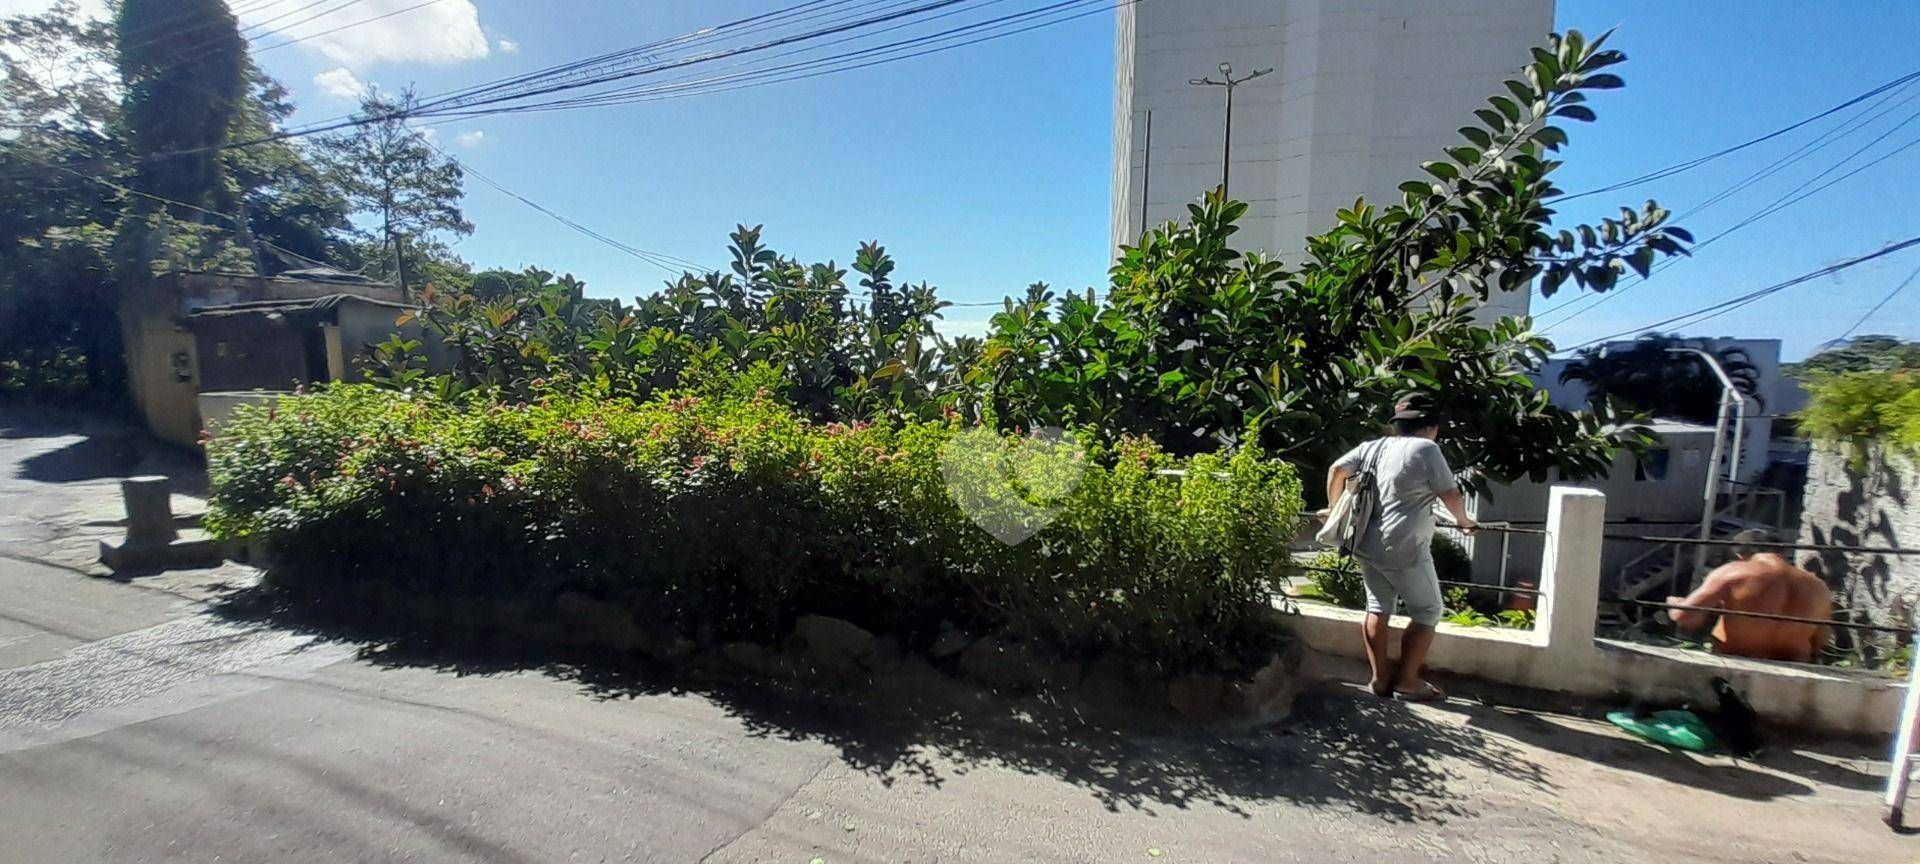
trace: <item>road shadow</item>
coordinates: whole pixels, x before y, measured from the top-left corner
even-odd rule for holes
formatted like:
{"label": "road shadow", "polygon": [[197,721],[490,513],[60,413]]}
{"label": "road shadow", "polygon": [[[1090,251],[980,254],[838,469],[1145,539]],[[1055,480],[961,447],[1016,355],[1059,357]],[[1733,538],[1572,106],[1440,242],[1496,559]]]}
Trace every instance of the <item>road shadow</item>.
{"label": "road shadow", "polygon": [[239,593],[217,607],[221,614],[359,643],[361,660],[382,667],[431,669],[461,676],[534,671],[573,683],[594,699],[626,699],[649,695],[693,693],[721,707],[755,736],[828,744],[851,768],[873,775],[888,787],[905,779],[939,788],[948,777],[988,766],[1055,778],[1086,790],[1109,809],[1161,813],[1207,804],[1250,818],[1263,801],[1354,811],[1396,823],[1444,822],[1477,814],[1472,790],[1461,778],[1495,774],[1543,791],[1553,789],[1544,770],[1518,749],[1479,729],[1430,719],[1400,703],[1327,691],[1306,692],[1284,723],[1253,730],[1207,732],[1161,710],[1147,691],[1135,694],[1137,710],[1114,713],[1039,697],[1003,698],[914,659],[887,675],[825,681],[802,678],[750,678],[696,659],[671,665],[628,657],[617,661],[544,652],[500,641],[459,643],[319,618],[264,589]]}

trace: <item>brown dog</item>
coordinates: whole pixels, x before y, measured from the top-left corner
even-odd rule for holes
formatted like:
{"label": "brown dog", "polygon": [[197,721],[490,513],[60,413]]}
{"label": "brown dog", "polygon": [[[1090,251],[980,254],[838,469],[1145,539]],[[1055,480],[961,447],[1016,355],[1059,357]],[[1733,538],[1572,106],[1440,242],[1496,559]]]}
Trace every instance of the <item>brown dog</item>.
{"label": "brown dog", "polygon": [[[1822,579],[1773,553],[1762,553],[1717,567],[1687,598],[1668,597],[1670,604],[1830,620],[1832,612],[1832,591]],[[1715,653],[1806,663],[1814,662],[1829,640],[1828,626],[1730,615],[1722,615],[1709,640]],[[1671,617],[1681,630],[1697,630],[1713,612],[1670,610]]]}

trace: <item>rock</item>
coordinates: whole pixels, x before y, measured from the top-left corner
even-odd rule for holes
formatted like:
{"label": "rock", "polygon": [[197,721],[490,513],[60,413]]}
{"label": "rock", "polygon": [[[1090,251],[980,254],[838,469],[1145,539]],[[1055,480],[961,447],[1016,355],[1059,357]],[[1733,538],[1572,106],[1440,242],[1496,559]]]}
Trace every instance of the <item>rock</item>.
{"label": "rock", "polygon": [[1079,664],[1058,657],[1029,643],[996,637],[978,640],[959,654],[959,667],[962,675],[998,691],[1021,693],[1043,690],[1066,690],[1077,686],[1082,675]]}
{"label": "rock", "polygon": [[1168,702],[1181,716],[1194,723],[1210,725],[1220,722],[1233,714],[1240,700],[1234,684],[1222,676],[1213,674],[1191,674],[1178,677],[1167,684]]}
{"label": "rock", "polygon": [[1290,714],[1301,685],[1300,670],[1305,658],[1305,648],[1297,641],[1291,641],[1247,681],[1238,685],[1241,721],[1256,726],[1284,721]]}
{"label": "rock", "polygon": [[947,626],[938,636],[928,652],[934,659],[943,660],[959,654],[972,645],[974,641],[957,629]]}
{"label": "rock", "polygon": [[769,649],[756,643],[738,641],[722,644],[719,649],[721,656],[730,664],[744,671],[757,675],[769,675],[774,671],[774,655]]}
{"label": "rock", "polygon": [[684,660],[694,655],[698,646],[691,640],[676,633],[660,634],[647,642],[645,650],[647,654],[657,660],[670,662]]}
{"label": "rock", "polygon": [[905,656],[894,638],[877,638],[874,642],[872,652],[859,660],[863,667],[877,674],[884,675],[892,672],[902,664]]}
{"label": "rock", "polygon": [[1088,664],[1078,690],[1081,701],[1102,709],[1124,709],[1138,706],[1139,690],[1126,660],[1118,654],[1110,652],[1101,655]]}
{"label": "rock", "polygon": [[857,661],[867,657],[874,651],[875,637],[869,632],[845,620],[819,615],[806,615],[796,621],[795,634],[810,655],[817,659],[838,661],[844,659]]}

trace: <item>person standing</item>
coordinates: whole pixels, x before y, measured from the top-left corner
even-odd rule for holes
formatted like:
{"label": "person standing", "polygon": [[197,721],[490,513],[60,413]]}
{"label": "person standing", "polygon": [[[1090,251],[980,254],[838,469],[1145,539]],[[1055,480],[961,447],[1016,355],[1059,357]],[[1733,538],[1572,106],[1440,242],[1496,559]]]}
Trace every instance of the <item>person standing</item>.
{"label": "person standing", "polygon": [[[1464,496],[1438,444],[1443,419],[1431,394],[1413,393],[1396,403],[1391,435],[1360,444],[1334,462],[1328,472],[1327,501],[1336,503],[1354,474],[1370,468],[1376,487],[1376,510],[1353,550],[1363,574],[1367,598],[1363,632],[1371,675],[1370,688],[1376,695],[1408,701],[1439,701],[1446,693],[1422,677],[1422,667],[1444,607],[1431,550],[1435,501],[1445,505],[1462,531],[1470,534],[1478,526],[1466,511]],[[1410,622],[1402,637],[1397,672],[1390,655],[1390,618],[1398,603],[1404,603]]]}

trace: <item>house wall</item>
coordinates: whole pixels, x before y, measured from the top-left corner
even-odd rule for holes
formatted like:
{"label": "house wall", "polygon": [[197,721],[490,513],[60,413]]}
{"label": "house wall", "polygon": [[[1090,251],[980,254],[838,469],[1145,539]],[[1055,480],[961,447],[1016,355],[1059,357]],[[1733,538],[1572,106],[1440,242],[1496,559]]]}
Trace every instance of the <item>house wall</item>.
{"label": "house wall", "polygon": [[206,306],[261,300],[310,298],[342,293],[395,302],[404,301],[404,294],[394,286],[348,282],[259,278],[248,274],[176,272],[161,274],[141,284],[124,286],[119,312],[128,372],[128,388],[135,406],[149,430],[160,439],[186,446],[196,446],[202,425],[197,395],[204,388],[195,336],[180,321],[190,311]]}
{"label": "house wall", "polygon": [[[1781,342],[1776,339],[1747,339],[1719,337],[1702,340],[1709,352],[1716,352],[1729,348],[1740,348],[1759,371],[1758,396],[1763,404],[1750,407],[1743,438],[1739,480],[1754,483],[1769,465],[1769,443],[1773,436],[1773,415],[1789,413],[1804,406],[1804,392],[1797,383],[1784,377],[1781,370]],[[1534,378],[1537,386],[1547,391],[1553,404],[1564,409],[1573,410],[1587,407],[1588,389],[1582,382],[1559,382],[1559,376],[1576,357],[1550,358]],[[1628,340],[1610,344],[1625,346],[1633,343]]]}
{"label": "house wall", "polygon": [[[1874,445],[1856,455],[1847,445],[1821,442],[1812,449],[1803,501],[1801,543],[1906,548],[1920,547],[1920,462]],[[1800,554],[1799,563],[1824,578],[1836,590],[1836,603],[1857,612],[1877,625],[1910,628],[1916,624],[1916,603],[1920,603],[1920,556],[1865,555],[1823,552]]]}
{"label": "house wall", "polygon": [[[1136,242],[1144,226],[1184,218],[1185,205],[1220,183],[1224,96],[1221,88],[1191,86],[1188,79],[1219,76],[1218,64],[1229,61],[1237,76],[1270,67],[1276,72],[1235,89],[1231,193],[1251,206],[1233,243],[1297,261],[1306,237],[1332,227],[1335,213],[1363,196],[1376,204],[1400,201],[1399,183],[1423,176],[1417,166],[1462,143],[1455,131],[1529,61],[1529,49],[1542,42],[1553,26],[1554,4],[1549,0],[1158,0],[1117,8],[1111,237],[1114,246]],[[1519,314],[1528,307],[1527,291],[1496,298],[1487,313]],[[1151,179],[1147,178],[1146,115],[1152,110]],[[1143,185],[1149,197],[1142,220]]]}
{"label": "house wall", "polygon": [[249,315],[203,321],[196,319],[195,332],[198,340],[201,370],[200,388],[207,391],[241,391],[254,389],[289,390],[310,380],[309,362],[304,341],[306,328],[296,327],[258,315]]}
{"label": "house wall", "polygon": [[[1608,501],[1607,519],[1611,532],[1674,537],[1697,534],[1712,443],[1711,431],[1659,431],[1668,466],[1663,479],[1640,470],[1635,456],[1620,453],[1605,476],[1581,481],[1561,481],[1551,477],[1545,482],[1523,481],[1496,486],[1472,499],[1469,507],[1478,521],[1509,522],[1520,528],[1540,528],[1554,487],[1593,489],[1604,493]],[[1474,581],[1500,583],[1505,560],[1505,584],[1538,583],[1543,540],[1537,535],[1487,533],[1471,538],[1467,545],[1474,562]],[[1602,551],[1603,587],[1609,587],[1622,567],[1655,544],[1612,541]]]}
{"label": "house wall", "polygon": [[438,372],[452,368],[452,353],[435,334],[416,321],[401,326],[396,324],[400,310],[387,306],[359,303],[343,303],[337,308],[336,329],[332,338],[336,339],[343,367],[338,377],[346,381],[365,381],[365,359],[371,345],[384,342],[396,333],[407,339],[418,340],[429,369]]}

